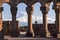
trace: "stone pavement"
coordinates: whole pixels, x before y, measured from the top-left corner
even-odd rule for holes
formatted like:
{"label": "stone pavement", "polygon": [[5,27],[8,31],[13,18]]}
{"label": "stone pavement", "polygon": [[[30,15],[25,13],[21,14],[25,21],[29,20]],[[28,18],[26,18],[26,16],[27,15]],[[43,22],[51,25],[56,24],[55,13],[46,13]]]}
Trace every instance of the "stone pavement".
{"label": "stone pavement", "polygon": [[24,32],[19,33],[21,34],[20,37],[16,37],[4,36],[4,39],[11,40],[60,40],[60,34],[58,38],[54,38],[50,37],[46,38],[36,37],[27,37],[23,36],[27,33],[26,32],[22,33]]}
{"label": "stone pavement", "polygon": [[42,38],[30,37],[10,37],[8,36],[3,39],[12,40],[60,40],[60,38]]}

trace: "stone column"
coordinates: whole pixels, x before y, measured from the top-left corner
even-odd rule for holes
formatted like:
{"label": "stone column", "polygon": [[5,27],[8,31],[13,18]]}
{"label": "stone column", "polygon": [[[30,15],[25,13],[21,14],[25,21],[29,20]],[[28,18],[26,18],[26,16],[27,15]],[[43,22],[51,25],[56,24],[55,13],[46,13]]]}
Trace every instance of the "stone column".
{"label": "stone column", "polygon": [[0,28],[2,28],[2,15],[3,7],[1,7],[0,10]]}
{"label": "stone column", "polygon": [[56,36],[58,34],[59,37],[60,35],[59,36],[60,32],[60,14],[59,9],[57,9],[55,10],[56,16],[56,24],[55,22],[56,26]]}
{"label": "stone column", "polygon": [[33,7],[29,6],[26,8],[26,9],[28,16],[28,28],[29,28],[27,33],[27,37],[28,35],[30,37],[31,35],[31,37],[35,35],[34,34],[32,24],[32,17],[33,11]]}
{"label": "stone column", "polygon": [[40,11],[41,9],[43,16],[43,24],[42,33],[42,37],[46,37],[47,33],[47,25],[48,27],[47,22],[47,16],[46,7],[45,6],[41,6],[41,7]]}
{"label": "stone column", "polygon": [[56,24],[55,22],[56,28],[56,32],[58,35],[59,38],[60,34],[60,14],[59,9],[55,9],[56,17]]}
{"label": "stone column", "polygon": [[60,32],[60,7],[59,9],[59,34]]}
{"label": "stone column", "polygon": [[[59,30],[60,24],[60,18],[59,7],[58,9],[56,5],[57,4],[53,5],[53,9],[55,10],[56,15],[56,19],[55,26],[56,24],[55,28],[56,27],[55,31],[54,35],[55,33],[54,37],[58,37],[57,36]],[[59,36],[59,35],[58,34],[58,36]]]}
{"label": "stone column", "polygon": [[2,15],[3,7],[0,7],[0,40],[4,40],[4,36],[3,33],[4,35],[3,31],[2,22]]}
{"label": "stone column", "polygon": [[16,37],[18,37],[19,34],[18,29],[16,22],[16,20],[17,8],[16,6],[12,5],[11,8],[12,20],[12,25],[11,36]]}
{"label": "stone column", "polygon": [[58,38],[60,38],[60,7],[59,9],[59,24],[58,31],[59,29]]}

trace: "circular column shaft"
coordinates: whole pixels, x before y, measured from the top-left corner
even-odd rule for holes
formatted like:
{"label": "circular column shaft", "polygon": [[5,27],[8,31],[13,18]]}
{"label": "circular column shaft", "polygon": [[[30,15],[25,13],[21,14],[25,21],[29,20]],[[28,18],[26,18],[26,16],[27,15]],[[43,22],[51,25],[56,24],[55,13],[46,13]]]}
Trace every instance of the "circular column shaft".
{"label": "circular column shaft", "polygon": [[47,25],[48,27],[47,22],[47,16],[46,7],[44,6],[39,7],[42,8],[40,10],[42,11],[43,17],[43,25],[42,32],[43,30],[42,34],[42,37],[46,37]]}
{"label": "circular column shaft", "polygon": [[33,11],[33,7],[29,6],[26,8],[26,9],[28,16],[28,24],[29,30],[28,28],[27,36],[30,36],[28,37],[32,36],[31,37],[35,35],[34,34],[32,24],[32,17]]}

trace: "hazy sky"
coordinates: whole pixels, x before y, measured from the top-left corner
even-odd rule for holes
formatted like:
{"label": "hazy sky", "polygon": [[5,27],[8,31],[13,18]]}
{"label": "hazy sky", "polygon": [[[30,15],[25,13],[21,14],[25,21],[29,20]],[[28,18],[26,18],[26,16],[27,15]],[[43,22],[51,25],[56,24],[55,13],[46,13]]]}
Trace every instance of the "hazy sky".
{"label": "hazy sky", "polygon": [[[8,19],[12,19],[11,12],[10,13],[10,8],[9,4],[5,3],[1,6],[4,7],[4,11],[2,12],[2,16],[3,20]],[[24,15],[22,14],[27,14],[26,11],[26,7],[28,6],[23,3],[21,3],[17,5],[18,11],[17,12],[17,16],[15,17],[19,18],[23,16]],[[34,9],[33,16],[38,17],[36,16],[42,17],[42,14],[40,9],[41,5],[38,1],[37,3],[34,4]],[[53,3],[51,2],[50,6],[49,9],[50,7],[48,14],[48,18],[56,19],[55,18],[55,13],[53,9],[52,8]],[[22,15],[20,15],[21,13]]]}

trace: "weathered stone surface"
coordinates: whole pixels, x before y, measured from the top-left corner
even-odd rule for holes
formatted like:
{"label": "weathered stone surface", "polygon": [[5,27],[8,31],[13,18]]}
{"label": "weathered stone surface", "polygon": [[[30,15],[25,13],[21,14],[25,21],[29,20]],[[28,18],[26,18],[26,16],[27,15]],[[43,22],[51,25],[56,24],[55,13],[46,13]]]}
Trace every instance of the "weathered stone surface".
{"label": "weathered stone surface", "polygon": [[6,38],[9,40],[60,40],[59,38]]}
{"label": "weathered stone surface", "polygon": [[[12,15],[12,19],[13,19],[13,27],[16,24],[16,13],[17,13],[17,7],[16,6],[17,6],[17,4],[21,3],[22,1],[24,3],[27,5],[27,14],[28,14],[28,25],[29,25],[29,29],[33,33],[33,28],[32,28],[32,12],[33,12],[33,8],[31,6],[37,2],[40,2],[41,4],[43,6],[41,7],[42,13],[43,13],[43,30],[45,30],[45,31],[43,31],[45,35],[46,29],[48,26],[47,26],[47,12],[46,11],[47,8],[46,7],[48,7],[49,8],[49,6],[47,6],[45,7],[45,4],[49,3],[50,4],[51,1],[54,3],[54,6],[55,6],[54,8],[57,7],[59,9],[60,8],[60,0],[57,1],[57,0],[34,0],[34,2],[32,0],[0,0],[0,7],[2,7],[2,5],[4,2],[8,2],[10,4],[10,6],[13,6],[11,11],[13,15]],[[58,25],[59,28],[59,31],[60,31],[60,14],[59,14],[60,12],[59,13],[56,13],[56,25]],[[0,16],[0,20],[1,20],[0,25],[2,27],[2,14],[1,14],[1,16]],[[0,8],[0,13],[2,13],[2,8]],[[14,27],[15,30],[16,26]],[[54,9],[56,11],[56,9]],[[13,10],[14,10],[14,11]],[[48,10],[47,10],[48,11]],[[58,19],[58,20],[57,19]],[[57,26],[56,27],[57,27]]]}

